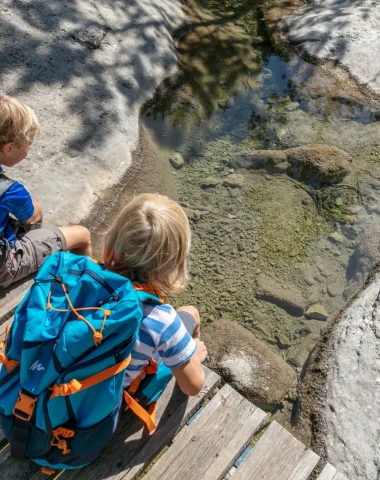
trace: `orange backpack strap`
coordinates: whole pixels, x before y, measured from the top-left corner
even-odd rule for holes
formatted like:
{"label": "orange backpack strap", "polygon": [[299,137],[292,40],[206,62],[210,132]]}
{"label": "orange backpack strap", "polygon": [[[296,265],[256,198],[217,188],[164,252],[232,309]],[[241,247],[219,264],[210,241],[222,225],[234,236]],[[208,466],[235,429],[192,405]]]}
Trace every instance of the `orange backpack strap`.
{"label": "orange backpack strap", "polygon": [[56,384],[49,388],[53,392],[50,397],[50,399],[59,396],[65,396],[77,393],[93,386],[103,381],[116,375],[124,370],[128,365],[132,356],[128,356],[125,360],[98,373],[86,379],[79,381],[78,382],[75,378],[68,383],[58,385]]}
{"label": "orange backpack strap", "polygon": [[132,284],[135,291],[142,291],[148,294],[154,295],[154,296],[158,297],[161,303],[165,303],[167,299],[166,298],[156,286],[155,284],[151,283],[147,283],[133,282]]}
{"label": "orange backpack strap", "polygon": [[150,375],[156,373],[158,369],[158,363],[152,358],[151,357],[148,364],[143,367],[139,374],[132,382],[128,389],[128,393],[134,394],[136,393],[140,385],[142,380],[146,374]]}
{"label": "orange backpack strap", "polygon": [[124,399],[127,405],[126,410],[130,409],[143,421],[150,432],[154,431],[157,428],[155,422],[155,409],[150,409],[151,411],[145,410],[127,391],[123,391]]}
{"label": "orange backpack strap", "polygon": [[[0,363],[4,364],[6,368],[8,373],[9,373],[16,367],[20,364],[20,362],[16,360],[9,360],[5,354],[1,352],[0,353]],[[0,352],[4,349],[6,342],[8,336],[10,331],[10,327],[8,325],[5,330],[5,338],[4,340],[0,342]]]}

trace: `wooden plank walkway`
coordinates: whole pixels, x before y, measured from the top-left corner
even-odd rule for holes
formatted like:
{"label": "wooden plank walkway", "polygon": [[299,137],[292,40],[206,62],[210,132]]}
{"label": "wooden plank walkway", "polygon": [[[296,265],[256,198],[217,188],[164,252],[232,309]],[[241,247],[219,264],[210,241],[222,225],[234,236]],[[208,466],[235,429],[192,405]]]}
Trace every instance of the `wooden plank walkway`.
{"label": "wooden plank walkway", "polygon": [[[10,448],[0,428],[0,478],[7,480],[40,480],[44,479],[77,480],[130,480],[139,479],[143,476],[145,480],[273,480],[307,480],[315,469],[320,458],[276,422],[268,424],[267,415],[228,385],[218,389],[222,379],[216,374],[205,367],[205,386],[199,395],[189,398],[182,394],[173,380],[159,400],[156,418],[159,427],[151,436],[142,426],[142,422],[130,412],[126,412],[115,435],[99,459],[89,466],[79,470],[59,471],[49,477],[41,473],[39,467],[29,460],[16,460],[10,456]],[[4,338],[6,326],[11,325],[15,308],[24,295],[32,280],[18,284],[14,290],[0,294],[0,339]],[[316,480],[348,480],[328,463]],[[254,446],[250,445],[252,439],[264,428],[266,429]]]}

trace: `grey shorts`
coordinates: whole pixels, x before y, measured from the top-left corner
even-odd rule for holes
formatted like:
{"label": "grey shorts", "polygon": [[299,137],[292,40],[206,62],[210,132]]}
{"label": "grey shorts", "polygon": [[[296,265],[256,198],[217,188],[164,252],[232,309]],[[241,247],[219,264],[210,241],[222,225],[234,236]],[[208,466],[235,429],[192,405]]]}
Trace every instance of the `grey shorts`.
{"label": "grey shorts", "polygon": [[185,311],[177,311],[178,316],[180,317],[186,329],[189,333],[192,336],[196,327],[196,321],[194,317],[189,313]]}
{"label": "grey shorts", "polygon": [[17,237],[16,245],[10,250],[7,261],[0,269],[0,288],[6,288],[12,283],[22,279],[35,272],[38,271],[46,257],[51,254],[62,250],[67,251],[67,246],[65,238],[62,232],[56,227],[47,227],[33,230]]}

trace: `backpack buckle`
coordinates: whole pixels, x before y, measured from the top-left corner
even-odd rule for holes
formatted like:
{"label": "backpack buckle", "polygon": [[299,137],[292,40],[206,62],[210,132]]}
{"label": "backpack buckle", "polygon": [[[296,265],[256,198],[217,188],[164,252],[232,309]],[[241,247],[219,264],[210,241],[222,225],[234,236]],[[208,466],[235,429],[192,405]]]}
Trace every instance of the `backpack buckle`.
{"label": "backpack buckle", "polygon": [[14,407],[13,411],[13,415],[18,418],[24,421],[30,421],[33,415],[34,411],[35,405],[39,397],[33,397],[21,390],[19,393],[19,397]]}

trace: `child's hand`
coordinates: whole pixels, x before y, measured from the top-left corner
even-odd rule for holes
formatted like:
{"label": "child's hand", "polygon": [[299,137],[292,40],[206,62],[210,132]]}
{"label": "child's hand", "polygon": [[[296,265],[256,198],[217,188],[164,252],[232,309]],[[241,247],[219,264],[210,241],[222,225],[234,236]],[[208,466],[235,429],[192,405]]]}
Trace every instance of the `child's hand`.
{"label": "child's hand", "polygon": [[199,338],[195,338],[194,341],[195,341],[197,345],[197,349],[194,355],[195,359],[196,358],[202,363],[205,361],[208,355],[208,352],[206,347],[203,341],[202,342]]}

